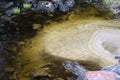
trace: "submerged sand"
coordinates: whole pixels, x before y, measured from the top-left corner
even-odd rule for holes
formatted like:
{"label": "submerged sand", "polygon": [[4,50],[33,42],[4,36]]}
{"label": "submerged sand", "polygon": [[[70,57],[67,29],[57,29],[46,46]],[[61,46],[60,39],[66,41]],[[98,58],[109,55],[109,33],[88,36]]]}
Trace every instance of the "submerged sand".
{"label": "submerged sand", "polygon": [[120,30],[118,29],[119,30],[109,29],[105,29],[101,30],[95,32],[97,33],[94,33],[91,39],[89,46],[90,49],[91,47],[91,51],[92,49],[94,53],[95,52],[102,55],[102,56],[106,56],[110,58],[115,58],[115,56],[119,56],[120,54]]}
{"label": "submerged sand", "polygon": [[[99,41],[96,41],[94,40],[96,36],[93,37],[93,35],[95,35],[97,31],[103,30],[107,29],[109,35],[105,35],[103,31],[102,35],[103,37],[103,42],[105,39],[109,42],[111,40],[114,42],[112,43],[120,44],[117,42],[116,41],[120,39],[120,34],[119,36],[120,31],[113,31],[116,32],[114,35],[110,35],[114,32],[110,32],[108,31],[115,30],[119,30],[120,28],[120,23],[119,21],[109,20],[111,21],[101,20],[91,20],[93,19],[84,21],[67,22],[63,23],[54,25],[49,28],[44,29],[45,34],[43,38],[44,42],[44,47],[46,52],[50,53],[52,55],[58,56],[64,58],[75,60],[82,60],[99,61],[100,66],[103,66],[107,64],[115,63],[117,61],[114,59],[114,55],[110,51],[108,55],[105,51],[106,50],[102,50],[96,47],[99,47],[99,45],[94,46],[94,43],[99,43]],[[111,47],[111,45],[112,44],[108,43],[101,47],[105,47],[107,45],[109,47]],[[115,55],[120,55],[120,53],[118,53]],[[113,37],[116,36],[116,38]],[[99,35],[98,33],[98,35],[97,38]]]}

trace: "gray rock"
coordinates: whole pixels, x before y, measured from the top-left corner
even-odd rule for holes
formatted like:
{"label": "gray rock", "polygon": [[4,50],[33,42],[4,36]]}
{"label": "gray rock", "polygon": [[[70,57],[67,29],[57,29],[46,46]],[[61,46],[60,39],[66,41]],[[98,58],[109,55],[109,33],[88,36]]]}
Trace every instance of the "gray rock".
{"label": "gray rock", "polygon": [[[75,62],[72,62],[72,61],[67,61],[65,63],[63,63],[63,65],[65,68],[66,69],[72,72],[74,74],[77,76],[78,76],[77,79],[75,79],[75,80],[92,80],[93,78],[91,77],[91,78],[90,77],[85,76],[85,74],[87,74],[87,72],[90,72],[81,65]],[[115,80],[120,80],[120,76],[119,75],[120,75],[120,63],[114,65],[108,66],[102,69],[102,70],[104,70],[109,73],[109,72],[114,72],[114,73],[117,73],[118,74]],[[107,80],[107,78],[104,79]],[[72,78],[70,80],[72,80]],[[101,75],[102,78],[102,75]],[[94,72],[94,71],[93,71]],[[92,74],[92,73],[91,74]],[[101,74],[101,73],[100,73]],[[90,75],[89,76],[90,76]],[[94,76],[95,77],[95,76]],[[97,77],[96,77],[97,78]],[[92,79],[91,79],[92,78]],[[73,80],[74,80],[74,79]]]}
{"label": "gray rock", "polygon": [[61,0],[51,0],[51,2],[55,4],[61,6],[59,5],[63,5],[63,1]]}
{"label": "gray rock", "polygon": [[54,12],[55,8],[52,2],[46,1],[39,1],[37,5],[37,9],[41,10],[46,11]]}
{"label": "gray rock", "polygon": [[112,5],[110,8],[110,10],[112,10],[116,17],[116,18],[120,19],[120,3],[118,4]]}
{"label": "gray rock", "polygon": [[65,3],[65,5],[69,7],[73,7],[75,3],[75,1],[73,0],[67,0]]}
{"label": "gray rock", "polygon": [[9,16],[11,16],[13,14],[13,10],[12,9],[10,10],[6,10],[5,13]]}
{"label": "gray rock", "polygon": [[75,3],[75,1],[73,0],[66,0],[63,4],[63,1],[61,0],[52,0],[52,3],[54,3],[56,9],[58,6],[59,10],[60,11],[65,12],[69,11],[70,7],[73,7]]}
{"label": "gray rock", "polygon": [[108,66],[101,69],[104,70],[114,72],[118,74],[119,76],[120,74],[120,64],[116,64],[114,65]]}
{"label": "gray rock", "polygon": [[65,12],[69,11],[69,7],[63,4],[64,5],[59,6],[59,11]]}
{"label": "gray rock", "polygon": [[7,2],[9,3],[5,4],[5,8],[8,8],[14,5],[14,3],[12,2]]}
{"label": "gray rock", "polygon": [[75,62],[69,61],[65,61],[67,62],[63,63],[63,65],[65,68],[66,69],[70,71],[77,76],[81,76],[80,75],[85,73],[89,70],[86,69],[81,65]]}

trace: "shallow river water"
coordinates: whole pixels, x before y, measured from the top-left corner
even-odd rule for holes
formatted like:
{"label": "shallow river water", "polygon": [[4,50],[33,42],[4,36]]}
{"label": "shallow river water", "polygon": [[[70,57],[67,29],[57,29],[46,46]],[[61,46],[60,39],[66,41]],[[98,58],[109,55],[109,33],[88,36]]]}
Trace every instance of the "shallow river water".
{"label": "shallow river water", "polygon": [[[47,26],[46,26],[40,31],[34,37],[29,40],[30,42],[30,44],[29,44],[23,48],[22,49],[20,52],[21,58],[21,63],[22,61],[20,72],[21,75],[19,76],[21,80],[28,80],[28,77],[32,74],[38,75],[42,76],[47,75],[51,77],[54,77],[54,80],[66,80],[67,77],[75,76],[73,75],[67,71],[66,71],[62,65],[63,62],[67,60],[73,60],[77,61],[88,69],[91,70],[98,70],[105,66],[115,63],[117,61],[112,58],[106,58],[106,54],[105,56],[100,56],[95,54],[94,52],[90,51],[87,45],[88,45],[90,39],[95,31],[99,30],[108,29],[120,29],[120,22],[117,20],[106,20],[101,18],[89,17],[86,19],[82,19],[74,16],[68,20],[60,23],[53,22],[51,25]],[[42,80],[46,80],[48,79],[44,79]],[[99,60],[99,64],[98,62]]]}

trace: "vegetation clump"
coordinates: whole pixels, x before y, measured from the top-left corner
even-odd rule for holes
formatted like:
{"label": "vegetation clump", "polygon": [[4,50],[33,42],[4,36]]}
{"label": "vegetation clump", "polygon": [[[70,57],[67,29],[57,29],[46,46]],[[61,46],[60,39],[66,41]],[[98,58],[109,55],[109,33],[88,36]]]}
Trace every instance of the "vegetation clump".
{"label": "vegetation clump", "polygon": [[14,8],[13,9],[13,13],[15,14],[19,14],[20,12],[20,8],[16,7]]}
{"label": "vegetation clump", "polygon": [[27,9],[31,8],[32,5],[29,3],[23,3],[23,8]]}

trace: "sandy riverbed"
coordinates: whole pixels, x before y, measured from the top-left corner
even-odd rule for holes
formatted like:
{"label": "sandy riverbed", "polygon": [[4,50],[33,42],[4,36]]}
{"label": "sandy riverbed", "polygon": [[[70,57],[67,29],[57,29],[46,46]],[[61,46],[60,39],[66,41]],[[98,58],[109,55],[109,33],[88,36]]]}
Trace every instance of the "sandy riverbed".
{"label": "sandy riverbed", "polygon": [[114,58],[109,57],[105,54],[104,56],[99,53],[95,52],[88,47],[89,41],[90,41],[92,36],[95,32],[100,30],[109,29],[113,30],[118,29],[120,28],[120,22],[118,21],[114,21],[110,20],[110,21],[103,20],[99,20],[89,19],[91,20],[80,21],[82,20],[67,22],[59,24],[53,26],[48,29],[44,29],[45,34],[43,38],[44,39],[44,43],[45,51],[46,51],[52,55],[53,55],[69,59],[80,60],[90,60],[95,61],[100,60],[99,64],[101,64],[103,66],[107,64],[115,63],[116,61],[115,62]]}

